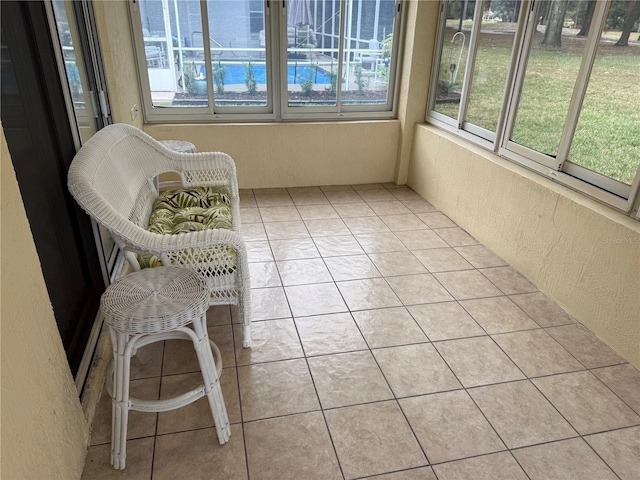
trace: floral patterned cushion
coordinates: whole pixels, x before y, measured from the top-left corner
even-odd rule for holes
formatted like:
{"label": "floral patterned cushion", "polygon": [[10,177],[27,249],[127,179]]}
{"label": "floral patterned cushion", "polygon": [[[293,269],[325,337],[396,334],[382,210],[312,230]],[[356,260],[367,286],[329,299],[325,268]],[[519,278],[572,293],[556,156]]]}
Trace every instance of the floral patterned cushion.
{"label": "floral patterned cushion", "polygon": [[[170,235],[217,228],[232,229],[232,218],[230,204],[230,193],[226,187],[193,187],[166,191],[160,194],[153,207],[149,220],[148,230],[153,233]],[[138,258],[141,268],[157,267],[163,265],[157,255],[147,254],[139,254]],[[235,259],[235,251],[229,248],[229,252]]]}

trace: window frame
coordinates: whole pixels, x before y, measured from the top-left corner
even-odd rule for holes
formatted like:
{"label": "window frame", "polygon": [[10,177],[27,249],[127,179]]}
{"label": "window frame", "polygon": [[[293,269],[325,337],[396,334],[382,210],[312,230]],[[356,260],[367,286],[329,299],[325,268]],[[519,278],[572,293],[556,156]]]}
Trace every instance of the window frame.
{"label": "window frame", "polygon": [[[258,107],[244,106],[225,106],[215,105],[215,92],[212,75],[207,75],[207,85],[208,105],[192,107],[157,107],[153,105],[138,0],[129,0],[130,27],[135,51],[136,65],[140,80],[139,86],[145,123],[208,123],[306,121],[376,120],[397,118],[397,104],[399,93],[402,47],[404,36],[404,16],[403,0],[395,0],[393,23],[394,40],[392,47],[387,95],[387,103],[381,104],[341,105],[342,85],[339,81],[335,106],[289,106],[287,87],[287,0],[263,0],[265,36],[265,60],[267,76],[267,105]],[[202,25],[204,60],[207,71],[212,72],[212,58],[210,45],[207,0],[199,0]],[[339,7],[340,24],[338,44],[340,51],[337,63],[340,75],[345,61],[338,61],[344,57],[345,19],[348,0],[334,0]]]}
{"label": "window frame", "polygon": [[[513,142],[511,138],[524,82],[538,8],[544,0],[523,0],[521,5],[518,26],[512,47],[511,62],[506,80],[502,106],[495,133],[465,121],[469,95],[472,84],[478,38],[482,23],[474,20],[482,17],[483,6],[488,0],[478,0],[476,4],[462,92],[457,118],[453,119],[435,111],[435,97],[444,42],[444,31],[446,24],[446,1],[442,1],[439,15],[437,39],[433,58],[432,75],[426,119],[428,123],[451,132],[496,154],[574,190],[578,191],[630,215],[640,193],[640,165],[631,186],[572,162],[568,159],[573,139],[578,123],[589,80],[596,58],[603,28],[611,1],[597,2],[589,33],[587,37],[561,136],[557,155],[554,157]],[[640,212],[635,216],[640,220]]]}

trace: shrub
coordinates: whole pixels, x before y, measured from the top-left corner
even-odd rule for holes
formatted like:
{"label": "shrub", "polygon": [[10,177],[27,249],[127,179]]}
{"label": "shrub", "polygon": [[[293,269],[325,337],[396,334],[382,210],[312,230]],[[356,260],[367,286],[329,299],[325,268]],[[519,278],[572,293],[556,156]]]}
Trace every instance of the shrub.
{"label": "shrub", "polygon": [[216,88],[216,94],[224,94],[224,85],[225,87],[224,78],[226,73],[227,67],[218,60],[217,65],[213,64],[213,78]]}
{"label": "shrub", "polygon": [[257,90],[257,80],[255,72],[250,58],[249,61],[244,64],[245,74],[245,84],[247,88],[248,94],[252,95],[256,94]]}

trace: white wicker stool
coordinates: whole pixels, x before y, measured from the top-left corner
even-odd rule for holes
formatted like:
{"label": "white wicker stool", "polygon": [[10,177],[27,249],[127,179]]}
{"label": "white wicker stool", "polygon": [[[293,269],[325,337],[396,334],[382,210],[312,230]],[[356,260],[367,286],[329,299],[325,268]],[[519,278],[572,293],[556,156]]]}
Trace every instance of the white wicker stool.
{"label": "white wicker stool", "polygon": [[[147,269],[132,273],[118,280],[108,287],[101,299],[101,307],[110,331],[113,346],[114,358],[107,374],[107,389],[112,398],[112,435],[111,464],[117,469],[125,469],[128,414],[129,410],[160,412],[171,410],[187,405],[206,395],[209,401],[220,444],[226,443],[230,436],[230,426],[219,380],[222,364],[220,353],[216,345],[207,338],[206,313],[209,306],[209,289],[205,278],[194,271],[169,266]],[[175,338],[192,340],[203,376],[204,383],[195,389],[172,399],[158,400],[142,400],[129,397],[130,360],[138,348],[156,342]]]}

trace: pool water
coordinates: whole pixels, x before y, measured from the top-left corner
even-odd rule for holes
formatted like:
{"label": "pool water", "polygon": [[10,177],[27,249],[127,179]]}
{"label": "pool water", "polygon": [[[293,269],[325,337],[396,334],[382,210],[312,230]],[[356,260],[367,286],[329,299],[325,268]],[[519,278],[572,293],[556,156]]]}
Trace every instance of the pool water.
{"label": "pool water", "polygon": [[[287,80],[288,84],[299,84],[308,78],[310,74],[313,75],[314,84],[324,84],[329,85],[331,81],[330,75],[323,70],[318,68],[313,72],[311,66],[305,65],[288,65]],[[233,64],[231,65],[226,65],[226,70],[224,80],[225,85],[238,84],[245,84],[245,69],[244,65]],[[252,67],[255,73],[257,85],[266,84],[266,65],[253,65]]]}

